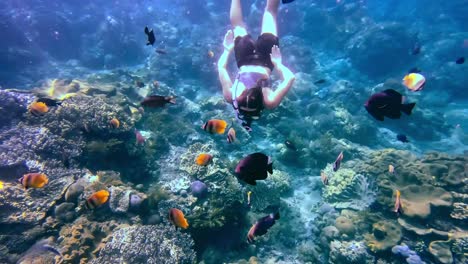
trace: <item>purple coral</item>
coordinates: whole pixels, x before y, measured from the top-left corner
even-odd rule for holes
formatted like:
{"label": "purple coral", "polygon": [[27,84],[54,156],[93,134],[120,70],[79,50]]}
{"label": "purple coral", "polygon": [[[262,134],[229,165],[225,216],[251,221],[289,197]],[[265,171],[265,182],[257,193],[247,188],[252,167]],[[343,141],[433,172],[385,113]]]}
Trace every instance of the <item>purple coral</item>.
{"label": "purple coral", "polygon": [[190,188],[193,195],[198,198],[205,198],[208,192],[208,188],[205,183],[202,182],[197,180],[192,183]]}

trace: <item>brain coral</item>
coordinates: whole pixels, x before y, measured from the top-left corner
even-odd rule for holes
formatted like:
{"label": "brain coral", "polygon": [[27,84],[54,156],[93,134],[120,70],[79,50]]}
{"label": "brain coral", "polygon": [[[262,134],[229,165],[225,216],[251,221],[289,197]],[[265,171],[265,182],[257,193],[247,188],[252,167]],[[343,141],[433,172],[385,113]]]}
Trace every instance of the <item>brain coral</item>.
{"label": "brain coral", "polygon": [[380,221],[373,224],[373,234],[367,234],[364,236],[366,243],[370,250],[374,252],[378,252],[387,250],[391,248],[399,242],[402,236],[401,227],[397,224],[393,222],[387,221]]}
{"label": "brain coral", "polygon": [[450,247],[449,241],[443,241],[437,240],[439,241],[434,241],[430,243],[429,248],[429,252],[431,253],[433,257],[437,259],[440,263],[447,264],[453,263],[453,257],[451,252]]}

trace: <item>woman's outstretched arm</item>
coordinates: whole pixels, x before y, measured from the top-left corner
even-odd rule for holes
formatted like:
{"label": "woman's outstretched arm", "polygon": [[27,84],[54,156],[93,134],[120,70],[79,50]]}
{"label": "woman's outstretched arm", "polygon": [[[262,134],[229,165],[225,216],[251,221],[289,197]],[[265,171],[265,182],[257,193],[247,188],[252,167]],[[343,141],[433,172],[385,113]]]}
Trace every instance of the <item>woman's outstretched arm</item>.
{"label": "woman's outstretched arm", "polygon": [[279,47],[274,45],[272,49],[271,58],[272,62],[279,73],[282,81],[275,90],[268,89],[266,94],[264,94],[264,104],[267,109],[272,109],[278,106],[281,102],[284,97],[293,85],[295,78],[294,74],[287,67],[282,64],[282,59]]}
{"label": "woman's outstretched arm", "polygon": [[226,34],[223,42],[224,50],[219,59],[217,64],[218,68],[218,74],[221,85],[222,85],[223,95],[226,101],[230,103],[232,102],[232,96],[231,89],[233,84],[231,79],[227,70],[227,65],[230,54],[234,46],[233,41],[233,33],[230,29]]}

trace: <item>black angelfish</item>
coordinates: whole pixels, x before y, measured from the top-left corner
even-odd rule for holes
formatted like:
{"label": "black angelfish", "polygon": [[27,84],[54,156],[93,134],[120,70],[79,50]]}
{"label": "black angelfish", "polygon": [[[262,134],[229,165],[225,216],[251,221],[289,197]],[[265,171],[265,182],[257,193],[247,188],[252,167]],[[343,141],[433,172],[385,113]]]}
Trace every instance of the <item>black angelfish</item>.
{"label": "black angelfish", "polygon": [[156,39],[155,38],[155,37],[153,29],[149,30],[147,26],[146,26],[144,30],[145,34],[147,35],[148,41],[146,45],[154,45]]}
{"label": "black angelfish", "polygon": [[393,119],[399,119],[401,116],[401,112],[410,115],[416,103],[403,104],[403,95],[392,89],[388,89],[382,92],[374,94],[369,98],[365,104],[365,107],[369,114],[371,114],[376,120],[383,121],[385,117]]}
{"label": "black angelfish", "polygon": [[256,180],[262,180],[267,179],[268,173],[273,174],[272,161],[270,157],[262,153],[253,153],[242,159],[237,165],[235,169],[235,172],[238,178],[251,185],[256,185]]}

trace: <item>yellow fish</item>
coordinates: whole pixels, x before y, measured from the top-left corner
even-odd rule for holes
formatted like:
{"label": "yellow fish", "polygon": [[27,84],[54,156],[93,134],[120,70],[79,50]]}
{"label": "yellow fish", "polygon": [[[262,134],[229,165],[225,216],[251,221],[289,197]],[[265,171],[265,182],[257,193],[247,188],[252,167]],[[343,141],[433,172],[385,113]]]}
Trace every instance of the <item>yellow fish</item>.
{"label": "yellow fish", "polygon": [[106,190],[101,190],[97,192],[96,192],[89,196],[87,200],[86,201],[86,207],[90,209],[94,209],[106,203],[109,197],[110,193]]}
{"label": "yellow fish", "polygon": [[410,73],[403,78],[403,84],[410,90],[414,92],[422,90],[425,84],[426,80],[424,76],[418,73]]}

